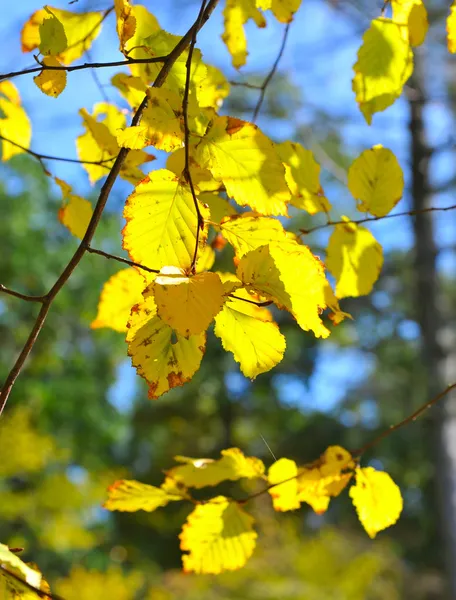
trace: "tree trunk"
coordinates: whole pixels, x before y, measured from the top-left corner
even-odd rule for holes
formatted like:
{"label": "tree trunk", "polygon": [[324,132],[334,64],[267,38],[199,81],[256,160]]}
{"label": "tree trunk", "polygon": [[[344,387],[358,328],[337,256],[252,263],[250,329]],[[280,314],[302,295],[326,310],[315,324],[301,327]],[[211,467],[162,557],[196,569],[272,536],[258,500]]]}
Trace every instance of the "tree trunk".
{"label": "tree trunk", "polygon": [[[432,212],[421,212],[413,218],[415,245],[415,301],[417,317],[421,329],[422,353],[427,383],[426,395],[430,399],[456,379],[456,359],[454,347],[454,331],[445,309],[445,302],[437,271],[437,261],[438,249],[436,244]],[[432,440],[428,442],[435,462],[436,516],[442,542],[439,546],[443,548],[442,562],[445,568],[447,584],[447,598],[456,600],[456,394],[450,394],[432,410]],[[409,100],[411,117],[410,126],[413,210],[422,211],[432,205],[432,195],[429,183],[429,162],[431,151],[427,143],[423,114],[426,101],[423,72],[423,56],[417,51],[414,74],[410,82]]]}

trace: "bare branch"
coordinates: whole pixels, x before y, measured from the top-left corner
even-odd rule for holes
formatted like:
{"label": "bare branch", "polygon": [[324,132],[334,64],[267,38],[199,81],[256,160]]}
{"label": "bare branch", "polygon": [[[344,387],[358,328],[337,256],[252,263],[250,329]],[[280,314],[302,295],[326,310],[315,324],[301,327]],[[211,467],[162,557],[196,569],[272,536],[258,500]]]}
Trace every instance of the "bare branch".
{"label": "bare branch", "polygon": [[[189,143],[190,133],[188,121],[188,104],[190,88],[192,59],[198,30],[197,26],[194,31],[190,45],[186,65],[186,79],[182,105],[184,126],[185,165],[184,170],[185,178],[189,185],[191,192],[197,216],[197,225],[195,247],[191,265],[191,271],[195,273],[195,267],[197,259],[200,230],[204,230],[204,220],[201,214],[198,203],[190,171]],[[202,0],[200,9],[196,23],[199,24],[204,12],[206,4],[206,0]]]}
{"label": "bare branch", "polygon": [[102,166],[109,170],[110,167],[105,164],[113,161],[117,157],[115,156],[99,161],[91,161],[67,158],[44,154],[38,152],[27,148],[18,143],[11,140],[0,134],[0,140],[7,142],[20,149],[26,153],[34,157],[40,161],[45,160],[50,160],[69,163],[80,164],[90,164]]}
{"label": "bare branch", "polygon": [[32,302],[36,302],[40,303],[45,302],[46,296],[32,296],[23,294],[10,289],[6,287],[2,284],[0,284],[0,291],[6,294],[16,297],[25,301]]}
{"label": "bare branch", "polygon": [[265,96],[266,90],[276,71],[285,49],[286,44],[291,23],[287,23],[285,27],[281,45],[278,54],[274,63],[271,69],[260,88],[260,95],[254,110],[253,117],[253,122],[255,122],[257,118],[259,113]]}
{"label": "bare branch", "polygon": [[301,234],[306,235],[328,227],[343,224],[360,224],[380,221],[388,219],[406,216],[412,216],[423,213],[436,212],[446,212],[456,209],[456,205],[450,205],[452,206],[440,207],[431,207],[419,210],[410,210],[382,216],[367,217],[353,220],[344,220],[332,221],[306,229],[300,229]]}
{"label": "bare branch", "polygon": [[159,273],[160,271],[156,269],[153,269],[125,258],[115,255],[106,252],[98,249],[95,249],[89,246],[86,250],[89,253],[96,254],[105,257],[105,258],[115,260],[124,264],[126,264],[132,267],[136,267],[151,273]]}
{"label": "bare branch", "polygon": [[273,304],[273,301],[271,301],[257,302],[249,299],[243,298],[234,295],[234,294],[230,294],[227,296],[233,299],[245,302],[255,305],[259,307],[265,307],[269,306]]}

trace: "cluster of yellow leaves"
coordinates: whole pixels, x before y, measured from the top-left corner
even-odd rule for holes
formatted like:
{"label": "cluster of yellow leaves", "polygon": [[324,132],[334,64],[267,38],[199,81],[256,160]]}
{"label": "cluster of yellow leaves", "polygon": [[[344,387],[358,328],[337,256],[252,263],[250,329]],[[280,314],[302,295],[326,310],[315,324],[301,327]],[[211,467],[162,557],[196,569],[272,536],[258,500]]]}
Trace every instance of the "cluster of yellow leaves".
{"label": "cluster of yellow leaves", "polygon": [[0,84],[0,135],[3,136],[2,145],[2,160],[5,161],[25,151],[30,147],[31,135],[31,125],[28,117],[24,109],[21,104],[21,99],[18,91],[14,85],[8,81],[2,81]]}
{"label": "cluster of yellow leaves", "polygon": [[292,21],[294,14],[299,8],[302,0],[226,0],[224,11],[224,31],[222,38],[232,58],[232,64],[237,69],[245,65],[248,53],[247,48],[247,38],[244,30],[244,26],[249,20],[253,20],[258,27],[262,28],[266,27],[266,20],[262,11],[270,10],[279,22],[288,23]]}
{"label": "cluster of yellow leaves", "polygon": [[27,53],[37,49],[43,56],[42,62],[43,70],[34,80],[41,91],[49,96],[56,97],[65,89],[67,76],[64,66],[70,64],[82,56],[89,48],[100,32],[104,14],[98,12],[76,13],[53,7],[47,6],[35,12],[25,24],[21,33],[22,50]]}
{"label": "cluster of yellow leaves", "polygon": [[129,511],[145,510],[150,512],[167,505],[171,501],[187,500],[196,505],[183,527],[180,535],[183,566],[185,572],[218,574],[226,570],[235,570],[243,567],[254,551],[257,535],[253,528],[254,519],[242,509],[243,503],[220,495],[203,502],[196,501],[191,494],[191,490],[218,485],[225,481],[237,481],[243,479],[257,479],[269,483],[266,489],[272,498],[274,510],[285,511],[298,509],[302,502],[309,504],[315,512],[322,513],[327,510],[331,497],[338,496],[354,476],[357,482],[350,488],[350,494],[362,525],[370,537],[396,522],[402,510],[402,497],[399,489],[387,473],[375,471],[372,467],[360,468],[349,452],[338,446],[332,446],[315,462],[302,468],[298,467],[294,461],[284,458],[278,460],[269,469],[266,476],[263,462],[255,457],[247,457],[237,448],[224,450],[220,459],[174,457],[179,464],[165,473],[165,480],[159,488],[131,480],[116,481],[108,490],[108,499],[104,505],[108,510]]}

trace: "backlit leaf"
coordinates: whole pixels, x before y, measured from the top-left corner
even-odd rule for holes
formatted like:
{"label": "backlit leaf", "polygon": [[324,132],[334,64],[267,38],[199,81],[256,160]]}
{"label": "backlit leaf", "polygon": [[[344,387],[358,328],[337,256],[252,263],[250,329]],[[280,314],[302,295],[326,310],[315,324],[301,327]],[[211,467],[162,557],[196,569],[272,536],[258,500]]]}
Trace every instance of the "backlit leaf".
{"label": "backlit leaf", "polygon": [[39,26],[40,43],[39,50],[44,55],[57,55],[63,52],[67,47],[67,39],[64,27],[57,17],[51,12],[53,11],[46,7],[44,9],[47,13],[47,15]]}
{"label": "backlit leaf", "polygon": [[[100,32],[103,18],[103,12],[74,13],[69,11],[48,6],[33,13],[22,29],[21,38],[23,52],[30,52],[39,47],[41,51],[41,42],[47,44],[47,49],[61,62],[66,65],[70,64],[82,56],[90,47]],[[49,12],[60,22],[63,27],[67,43],[65,49],[56,53],[52,51],[57,47],[49,44],[49,39],[42,40],[40,33],[40,27],[45,19],[49,19]],[[60,31],[58,43],[62,44],[63,39]],[[49,24],[44,27],[49,27]]]}
{"label": "backlit leaf", "polygon": [[232,64],[237,69],[245,65],[247,56],[247,39],[244,29],[244,25],[251,19],[255,22],[258,27],[262,28],[266,26],[266,20],[262,14],[255,5],[255,0],[227,0],[224,9],[224,31],[222,38],[232,58]]}
{"label": "backlit leaf", "polygon": [[[43,593],[35,592],[26,585],[20,582],[23,581],[39,591],[47,591],[48,587],[40,572],[24,563],[17,555],[9,550],[8,546],[0,543],[0,595],[3,600],[36,600],[39,598],[48,598]],[[13,576],[16,575],[20,580]]]}
{"label": "backlit leaf", "polygon": [[206,337],[204,333],[186,338],[176,333],[156,315],[156,306],[152,296],[145,291],[143,302],[133,307],[129,321],[127,334],[128,352],[139,375],[145,379],[149,386],[149,398],[154,399],[173,388],[182,385],[191,379],[199,368],[205,349]]}
{"label": "backlit leaf", "polygon": [[412,46],[419,46],[424,42],[429,26],[427,12],[426,8],[421,0],[392,0],[393,21],[403,26],[403,33],[409,41]]}
{"label": "backlit leaf", "polygon": [[147,86],[140,77],[136,77],[129,75],[126,73],[118,73],[112,77],[111,81],[112,85],[116,87],[134,111],[136,111],[139,106],[144,99],[147,90]]}
{"label": "backlit leaf", "polygon": [[[189,159],[189,169],[193,184],[197,186],[200,192],[212,192],[217,191],[222,187],[222,183],[220,181],[216,181],[209,170],[198,165],[194,159],[194,157],[190,155]],[[185,148],[180,148],[168,156],[166,164],[166,168],[179,176],[182,176],[185,166]],[[211,197],[204,196],[204,200],[200,197],[201,202],[207,201],[210,206],[211,204]],[[225,214],[235,214],[236,210],[232,207],[232,212],[228,212]],[[217,220],[217,217],[214,218],[211,210],[211,216],[212,220]],[[224,200],[225,205],[228,204],[226,200]]]}
{"label": "backlit leaf", "polygon": [[135,512],[139,510],[143,510],[149,512],[155,511],[157,508],[165,506],[171,501],[176,501],[184,499],[182,495],[174,495],[161,488],[144,484],[134,480],[118,480],[108,488],[108,499],[103,505],[106,510],[114,511]]}
{"label": "backlit leaf", "polygon": [[236,481],[242,478],[261,478],[264,473],[264,465],[261,460],[255,457],[247,457],[236,447],[220,451],[223,457],[217,460],[203,458],[197,459],[180,456],[175,457],[176,461],[184,463],[173,468],[166,473],[168,477],[181,485],[198,489],[208,486],[214,486],[226,480]]}
{"label": "backlit leaf", "polygon": [[[235,360],[239,363],[242,373],[247,377],[253,379],[260,374],[269,371],[282,360],[286,345],[285,339],[267,308],[257,306],[248,302],[229,297],[220,312],[215,318],[215,333],[220,339],[225,350],[232,352]],[[256,299],[244,289],[238,289],[233,293],[236,297],[251,301]]]}
{"label": "backlit leaf", "polygon": [[201,167],[209,169],[215,177],[224,183],[227,194],[242,206],[248,206],[265,215],[287,215],[287,203],[290,199],[290,192],[285,180],[285,170],[273,144],[255,125],[235,118],[225,116],[215,118],[196,150],[196,159]]}
{"label": "backlit leaf", "polygon": [[322,263],[310,251],[308,247],[294,243],[290,240],[286,246],[279,243],[273,243],[258,248],[246,254],[241,258],[237,270],[237,276],[248,288],[262,295],[276,303],[279,308],[284,308],[293,314],[301,328],[305,330],[312,330],[316,337],[327,337],[330,332],[323,324],[319,315],[326,306],[325,295],[326,280]]}
{"label": "backlit leaf", "polygon": [[204,332],[221,308],[224,302],[224,289],[220,278],[216,273],[206,272],[187,277],[181,269],[174,267],[164,267],[153,283],[154,295],[159,317],[174,329],[179,334],[186,337]]}
{"label": "backlit leaf", "polygon": [[107,327],[119,332],[125,332],[127,329],[127,323],[130,316],[131,307],[143,301],[142,292],[146,288],[145,277],[136,269],[131,267],[122,270],[112,275],[104,285],[99,300],[97,315],[91,325],[92,329]]}
{"label": "backlit leaf", "polygon": [[327,510],[331,497],[336,497],[342,492],[352,477],[352,471],[354,464],[350,453],[340,446],[330,446],[311,467],[300,470],[298,481],[298,497],[301,502],[305,502],[311,506],[316,513],[321,514]]}
{"label": "backlit leaf", "polygon": [[358,59],[354,67],[355,75],[352,83],[358,104],[368,124],[371,124],[373,114],[384,110],[394,103],[401,94],[404,85],[409,78],[413,70],[413,56],[409,43],[401,33],[401,26],[389,19],[381,17],[373,20],[370,27],[363,37],[363,43],[358,52]]}
{"label": "backlit leaf", "polygon": [[263,10],[267,10],[270,9],[278,20],[283,23],[288,23],[292,21],[294,15],[301,5],[301,0],[256,0],[256,5]]}
{"label": "backlit leaf", "polygon": [[[117,133],[126,126],[126,115],[113,105],[105,103],[100,103],[95,105],[92,116],[84,108],[80,112],[86,132],[76,139],[76,143],[79,159],[84,161],[99,162],[103,164],[87,164],[83,165],[89,176],[90,182],[94,183],[108,174],[120,149],[116,137]],[[155,158],[141,150],[131,150],[128,155],[120,171],[120,176],[135,185],[144,178],[144,173],[137,167]]]}
{"label": "backlit leaf", "polygon": [[383,254],[382,247],[375,239],[371,232],[365,228],[349,222],[347,218],[347,223],[336,225],[328,243],[326,265],[328,269],[336,279],[336,288],[335,293],[337,298],[354,297],[369,294],[378,278],[383,264]]}
{"label": "backlit leaf", "polygon": [[447,35],[447,43],[448,49],[450,53],[456,53],[456,1],[450,6],[450,13],[447,19],[446,25]]}
{"label": "backlit leaf", "polygon": [[[186,269],[190,267],[195,249],[198,223],[193,199],[189,187],[171,171],[159,170],[150,173],[136,188],[126,201],[124,215],[127,223],[123,230],[123,246],[128,252],[133,261],[158,269],[171,265]],[[200,202],[199,207],[205,221],[209,218],[209,212]],[[199,244],[203,248],[207,235],[206,230],[199,235]]]}
{"label": "backlit leaf", "polygon": [[268,490],[272,498],[275,511],[285,511],[294,510],[300,508],[300,502],[298,498],[298,485],[297,481],[298,469],[295,462],[283,457],[270,466],[268,473],[268,481],[269,485],[280,484],[273,487]]}
{"label": "backlit leaf", "polygon": [[[31,125],[26,113],[21,105],[21,101],[19,93],[14,85],[9,81],[2,81],[0,84],[0,115],[3,115],[0,119],[0,134],[9,140],[18,144],[27,149],[30,147],[31,135]],[[2,139],[2,161],[8,160],[13,156],[24,152],[23,149]]]}
{"label": "backlit leaf", "polygon": [[58,217],[61,223],[77,238],[82,239],[86,232],[93,213],[93,209],[91,203],[85,199],[75,195],[70,195],[58,213]]}
{"label": "backlit leaf", "polygon": [[402,170],[394,154],[391,150],[384,148],[379,144],[372,148],[364,151],[360,155],[353,163],[348,172],[348,186],[352,195],[357,201],[357,209],[361,212],[368,212],[376,216],[384,216],[390,212],[402,197],[404,186],[404,180]]}
{"label": "backlit leaf", "polygon": [[299,144],[288,141],[277,145],[276,147],[280,157],[284,164],[286,181],[292,194],[290,201],[292,205],[304,210],[310,214],[315,214],[319,212],[330,212],[331,205],[325,196],[320,183],[320,167],[315,160],[312,152],[304,148]]}
{"label": "backlit leaf", "polygon": [[[51,97],[58,97],[66,87],[67,77],[66,71],[62,70],[55,70],[43,69],[39,75],[34,78],[34,82],[42,92]],[[43,64],[46,66],[50,66],[57,67],[61,66],[58,60],[52,56],[43,58]]]}
{"label": "backlit leaf", "polygon": [[400,489],[386,472],[377,471],[371,467],[356,469],[356,484],[350,488],[350,496],[356,509],[359,519],[370,538],[374,538],[378,532],[396,523],[402,511],[403,506],[403,502]]}
{"label": "backlit leaf", "polygon": [[116,27],[120,45],[120,51],[123,52],[125,47],[126,42],[134,36],[137,26],[137,20],[135,14],[134,7],[131,6],[129,0],[114,0],[114,4],[116,15]]}
{"label": "backlit leaf", "polygon": [[224,237],[233,247],[237,256],[241,257],[247,252],[273,241],[285,241],[286,237],[282,224],[277,219],[265,217],[252,212],[226,217],[220,222],[220,230]]}
{"label": "backlit leaf", "polygon": [[170,152],[180,147],[184,139],[184,135],[178,115],[181,110],[181,101],[177,95],[164,88],[150,88],[147,93],[148,97],[148,103],[139,126],[128,127],[117,134],[117,140],[120,146],[129,148],[140,149],[146,146],[151,145],[166,152]]}
{"label": "backlit leaf", "polygon": [[210,220],[218,225],[225,217],[237,215],[236,209],[231,205],[229,201],[217,194],[208,192],[205,192],[199,196],[201,202],[208,205],[210,212]]}
{"label": "backlit leaf", "polygon": [[257,534],[253,529],[254,519],[239,506],[239,504],[224,497],[219,496],[206,503],[198,505],[188,517],[180,535],[181,545],[181,550],[189,553],[182,556],[184,572],[194,572],[198,574],[217,574],[227,570],[236,570],[244,566],[252,554],[255,547]]}

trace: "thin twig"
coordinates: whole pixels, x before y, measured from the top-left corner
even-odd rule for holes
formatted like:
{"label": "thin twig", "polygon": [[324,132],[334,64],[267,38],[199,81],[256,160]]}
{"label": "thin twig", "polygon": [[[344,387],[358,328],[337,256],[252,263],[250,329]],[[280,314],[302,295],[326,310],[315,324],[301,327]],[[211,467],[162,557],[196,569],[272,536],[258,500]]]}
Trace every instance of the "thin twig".
{"label": "thin twig", "polygon": [[40,303],[45,302],[46,296],[32,296],[20,293],[10,289],[6,287],[2,284],[0,284],[0,292],[16,297],[25,301],[32,302],[36,302]]}
{"label": "thin twig", "polygon": [[99,62],[85,63],[81,65],[65,66],[63,65],[59,66],[41,65],[37,67],[29,68],[4,74],[0,74],[0,81],[7,79],[11,79],[22,75],[45,71],[62,71],[71,72],[80,70],[122,66],[144,63],[165,63],[169,56],[164,56],[162,57],[155,57],[138,59],[128,58],[124,60],[105,62]]}
{"label": "thin twig", "polygon": [[258,302],[248,299],[239,297],[232,294],[228,294],[228,297],[255,305],[259,307],[265,307],[269,306],[273,304],[273,301],[270,301]]}
{"label": "thin twig", "polygon": [[452,206],[440,207],[429,207],[424,209],[410,210],[381,216],[371,217],[373,216],[352,220],[344,220],[332,221],[330,220],[323,224],[306,229],[300,229],[301,233],[306,235],[318,230],[324,229],[331,226],[347,224],[354,224],[356,225],[365,223],[381,221],[392,218],[407,216],[413,216],[419,214],[433,212],[444,212],[456,209],[456,205],[450,205]]}
{"label": "thin twig", "polygon": [[[101,82],[96,69],[91,69],[90,74],[96,86],[97,87],[102,98],[105,103],[109,104],[110,101],[106,92]],[[86,55],[89,61],[91,61],[91,54],[89,50],[86,50]]]}
{"label": "thin twig", "polygon": [[[452,390],[456,389],[456,381],[423,405],[410,415],[395,425],[391,426],[359,449],[351,452],[351,458],[358,459],[366,451],[374,446],[394,432],[406,425],[416,420],[420,416],[437,403]],[[238,501],[241,505],[264,494],[273,488],[298,478],[305,474],[309,467],[315,464],[315,460],[314,463],[309,463],[301,468],[297,474],[276,483],[270,484],[264,488]]]}
{"label": "thin twig", "polygon": [[230,85],[239,87],[243,87],[254,90],[262,90],[263,85],[257,84],[252,84],[248,82],[247,82],[228,81]]}
{"label": "thin twig", "polygon": [[398,423],[387,428],[372,440],[360,448],[352,452],[352,456],[356,457],[361,455],[369,449],[376,445],[385,438],[402,427],[415,420],[438,402],[451,391],[456,388],[456,382],[450,385],[431,400],[427,402],[410,415]]}
{"label": "thin twig", "polygon": [[33,150],[29,149],[22,145],[9,139],[2,135],[0,135],[0,140],[7,142],[36,158],[41,162],[43,160],[50,160],[78,164],[90,164],[102,166],[107,169],[111,168],[105,164],[111,162],[116,158],[115,156],[99,161],[91,161],[75,159],[50,155],[43,154]]}
{"label": "thin twig", "polygon": [[[22,585],[42,598],[52,600],[64,600],[62,596],[36,588],[32,585],[23,579],[18,575],[12,571],[8,570],[2,565],[0,565],[0,569],[6,574],[22,584]],[[29,597],[28,593],[26,597]]]}
{"label": "thin twig", "polygon": [[[117,156],[113,165],[102,187],[85,235],[73,256],[46,296],[35,322],[21,352],[6,379],[0,393],[0,415],[3,410],[17,378],[18,378],[44,324],[48,313],[55,298],[70,277],[89,247],[94,235],[113,186],[118,176],[122,166],[129,152],[128,148],[122,148]],[[198,14],[198,19],[181,39],[169,55],[154,83],[154,87],[160,87],[166,79],[174,63],[190,44],[193,38],[195,30],[198,31],[209,19],[219,0],[210,0],[201,19]],[[147,95],[137,110],[132,120],[132,126],[136,126],[140,121],[143,112],[147,105]]]}
{"label": "thin twig", "polygon": [[126,264],[132,267],[136,267],[151,273],[159,273],[160,271],[156,269],[153,269],[125,258],[115,255],[106,252],[98,249],[95,249],[89,246],[86,251],[89,253],[96,254],[104,257],[110,259]]}
{"label": "thin twig", "polygon": [[[191,265],[191,270],[193,274],[196,272],[196,264],[198,251],[200,230],[204,230],[204,220],[201,214],[190,171],[190,164],[189,145],[190,133],[188,121],[188,104],[190,88],[192,59],[198,30],[198,25],[194,31],[190,45],[186,65],[186,79],[182,105],[184,126],[184,141],[185,161],[184,172],[185,178],[189,185],[191,192],[197,216],[197,223],[195,247]],[[199,24],[204,12],[207,0],[202,0],[196,23]]]}
{"label": "thin twig", "polygon": [[286,44],[291,23],[287,23],[286,27],[285,27],[281,45],[278,54],[274,63],[269,73],[265,79],[260,89],[260,95],[258,101],[254,110],[253,117],[252,121],[255,122],[257,118],[259,113],[265,96],[266,90],[276,71],[285,49]]}

